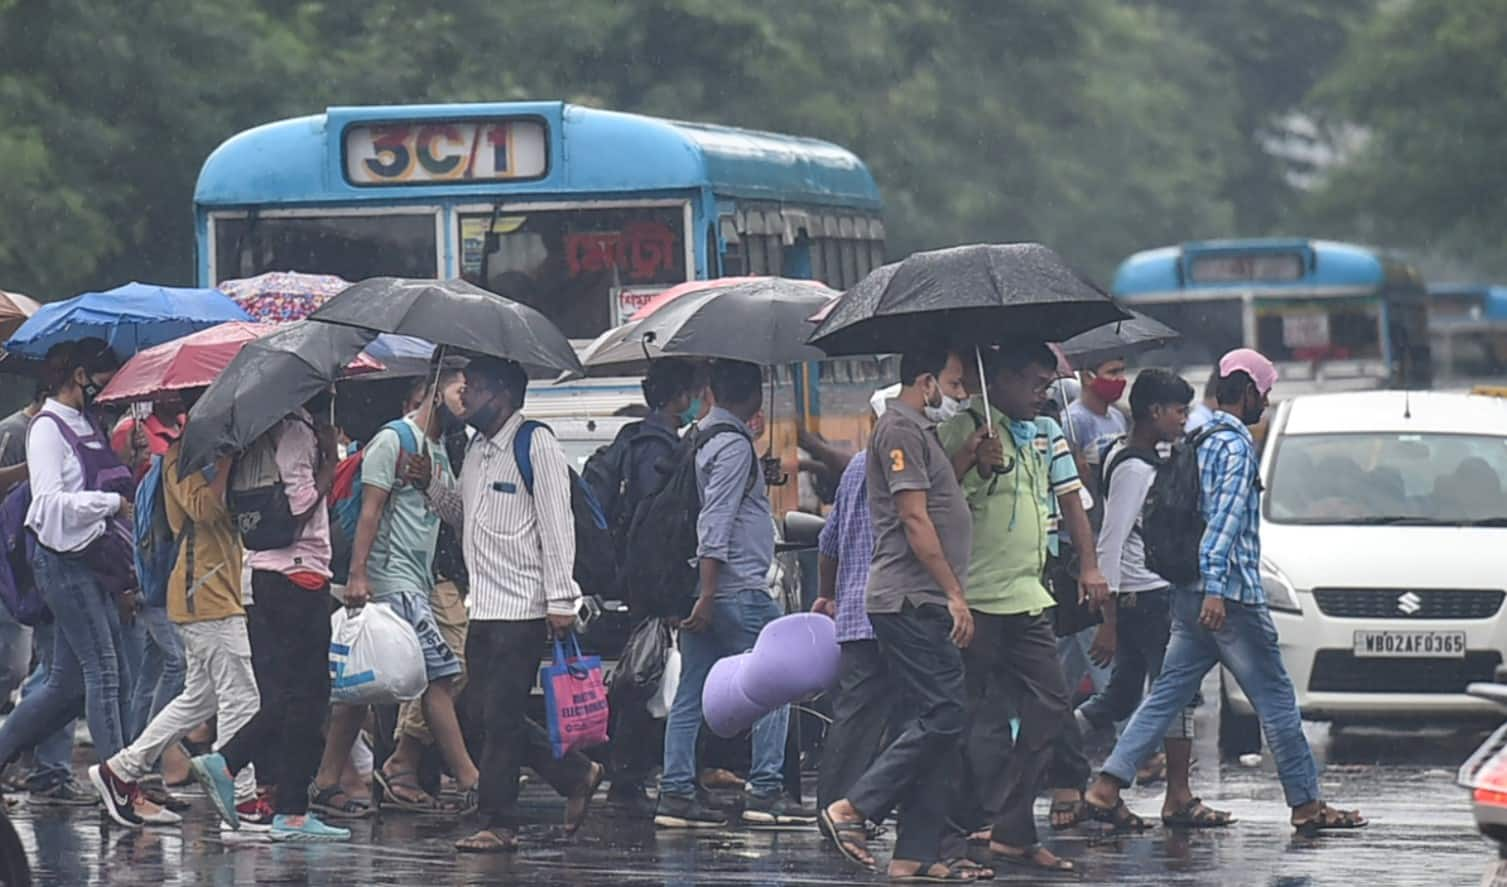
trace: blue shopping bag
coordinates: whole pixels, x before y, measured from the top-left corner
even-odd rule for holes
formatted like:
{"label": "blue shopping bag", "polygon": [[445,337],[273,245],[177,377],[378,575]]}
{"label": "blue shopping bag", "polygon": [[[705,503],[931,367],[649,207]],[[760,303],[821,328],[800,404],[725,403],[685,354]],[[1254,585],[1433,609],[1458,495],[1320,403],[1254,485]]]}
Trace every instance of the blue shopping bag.
{"label": "blue shopping bag", "polygon": [[609,710],[600,657],[583,655],[576,634],[570,633],[568,645],[555,638],[553,663],[540,668],[540,683],[544,693],[548,732],[552,750],[556,759],[560,759],[573,750],[603,744],[608,741]]}

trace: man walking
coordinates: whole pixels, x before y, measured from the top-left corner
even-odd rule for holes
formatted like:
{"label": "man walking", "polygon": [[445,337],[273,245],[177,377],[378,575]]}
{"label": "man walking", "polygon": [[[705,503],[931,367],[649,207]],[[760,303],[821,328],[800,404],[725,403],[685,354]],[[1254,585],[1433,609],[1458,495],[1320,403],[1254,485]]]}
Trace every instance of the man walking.
{"label": "man walking", "polygon": [[[751,650],[763,627],[783,614],[768,592],[767,577],[774,554],[774,536],[767,490],[756,455],[750,423],[762,407],[762,372],[757,365],[721,359],[712,367],[711,388],[717,405],[708,412],[698,434],[710,435],[694,454],[701,504],[697,523],[699,571],[698,595],[689,616],[680,624],[681,678],[666,726],[663,772],[655,824],[663,828],[705,828],[725,825],[722,815],[701,803],[695,793],[695,748],[702,718],[701,695],[708,674],[719,659]],[[761,717],[753,726],[751,770],[741,815],[745,823],[770,825],[809,824],[816,820],[815,812],[797,806],[783,791],[783,776],[789,707],[782,706]]]}
{"label": "man walking", "polygon": [[[876,866],[867,846],[866,820],[877,820],[898,806],[897,840],[887,874],[892,878],[973,881],[982,873],[978,866],[958,858],[944,859],[942,847],[952,800],[953,769],[965,723],[962,649],[969,645],[975,628],[963,588],[972,541],[972,521],[952,464],[926,411],[962,394],[962,364],[957,355],[938,348],[901,357],[901,394],[889,403],[871,438],[865,476],[875,538],[866,594],[867,610],[887,666],[887,686],[894,702],[912,717],[902,731],[844,794],[821,809],[822,827],[839,851],[850,860],[871,870]],[[970,439],[976,448],[982,434]]]}
{"label": "man walking", "polygon": [[1200,586],[1173,589],[1171,636],[1159,678],[1123,732],[1103,770],[1084,798],[1095,817],[1119,828],[1135,828],[1145,822],[1126,808],[1119,792],[1133,780],[1138,762],[1147,756],[1194,697],[1206,673],[1218,663],[1229,669],[1254,705],[1272,750],[1295,829],[1304,834],[1363,827],[1368,823],[1358,812],[1337,810],[1321,800],[1317,766],[1305,737],[1293,687],[1284,668],[1260,578],[1258,453],[1248,427],[1260,421],[1278,372],[1266,357],[1248,348],[1227,353],[1219,362],[1218,406],[1196,450],[1201,490],[1200,507],[1206,526],[1199,545]]}
{"label": "man walking", "polygon": [[[1100,490],[1105,502],[1104,518],[1098,540],[1098,556],[1112,595],[1103,608],[1106,627],[1114,638],[1113,673],[1106,688],[1078,708],[1077,715],[1084,731],[1107,727],[1132,715],[1142,697],[1148,679],[1154,682],[1162,669],[1171,629],[1169,582],[1147,568],[1139,518],[1160,461],[1158,448],[1181,439],[1194,389],[1180,377],[1163,369],[1146,369],[1139,374],[1130,394],[1132,426],[1127,438],[1113,444],[1106,452]],[[1165,738],[1167,785],[1162,817],[1166,825],[1198,828],[1227,826],[1234,821],[1227,812],[1210,809],[1192,794],[1189,781],[1196,700],[1192,704],[1170,723]]]}

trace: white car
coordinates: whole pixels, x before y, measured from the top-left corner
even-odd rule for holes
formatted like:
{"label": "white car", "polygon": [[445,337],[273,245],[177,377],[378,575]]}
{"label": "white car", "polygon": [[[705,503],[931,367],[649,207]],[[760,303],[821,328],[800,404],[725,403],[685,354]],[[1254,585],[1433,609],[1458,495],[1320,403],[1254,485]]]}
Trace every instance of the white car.
{"label": "white car", "polygon": [[[1262,580],[1280,638],[1280,648],[1305,718],[1343,723],[1390,721],[1436,722],[1501,716],[1496,707],[1465,694],[1467,683],[1492,680],[1507,648],[1507,618],[1503,614],[1507,585],[1507,400],[1475,395],[1426,392],[1377,391],[1303,396],[1277,406],[1262,455]],[[1234,712],[1250,715],[1252,706],[1228,673],[1223,683]]]}

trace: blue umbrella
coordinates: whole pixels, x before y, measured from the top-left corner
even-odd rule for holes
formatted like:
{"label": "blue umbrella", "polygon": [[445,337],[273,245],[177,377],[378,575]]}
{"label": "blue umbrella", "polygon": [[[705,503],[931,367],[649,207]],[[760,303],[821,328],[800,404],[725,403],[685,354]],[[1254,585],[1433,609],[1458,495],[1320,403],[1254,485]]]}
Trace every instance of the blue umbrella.
{"label": "blue umbrella", "polygon": [[122,361],[142,350],[227,321],[250,321],[248,314],[227,296],[215,289],[178,288],[132,282],[105,292],[89,292],[61,302],[44,305],[3,344],[7,352],[40,360],[54,344],[92,337],[104,339]]}

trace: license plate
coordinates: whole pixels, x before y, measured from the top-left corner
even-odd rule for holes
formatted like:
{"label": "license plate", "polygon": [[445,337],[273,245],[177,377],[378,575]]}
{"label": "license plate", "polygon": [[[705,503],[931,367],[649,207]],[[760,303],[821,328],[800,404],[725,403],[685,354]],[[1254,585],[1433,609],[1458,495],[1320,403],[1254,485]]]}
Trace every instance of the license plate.
{"label": "license plate", "polygon": [[1507,858],[1498,861],[1488,868],[1481,882],[1481,887],[1507,887]]}
{"label": "license plate", "polygon": [[1466,634],[1462,631],[1355,631],[1353,639],[1355,657],[1363,658],[1464,658],[1466,653]]}

